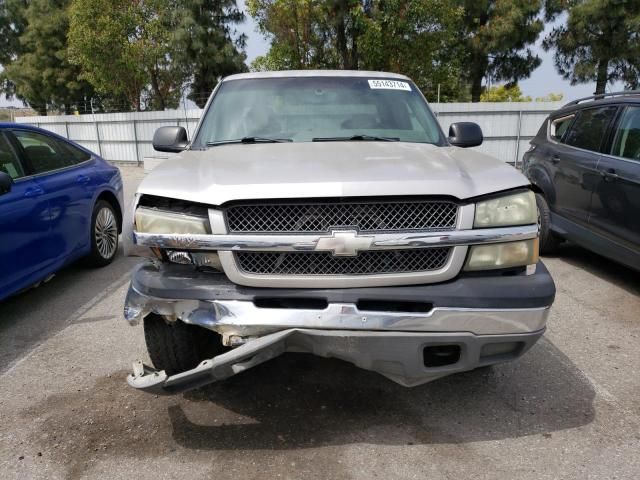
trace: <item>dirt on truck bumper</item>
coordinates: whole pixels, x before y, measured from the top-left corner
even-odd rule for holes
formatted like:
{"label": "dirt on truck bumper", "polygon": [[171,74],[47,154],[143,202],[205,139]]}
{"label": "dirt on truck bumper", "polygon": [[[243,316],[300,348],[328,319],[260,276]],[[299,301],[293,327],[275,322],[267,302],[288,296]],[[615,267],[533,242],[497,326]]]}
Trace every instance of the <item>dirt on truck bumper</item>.
{"label": "dirt on truck bumper", "polygon": [[306,352],[325,357],[339,358],[365,369],[375,371],[404,386],[414,386],[454,373],[515,359],[527,351],[543,335],[549,310],[555,295],[555,284],[541,261],[534,274],[509,276],[462,276],[445,283],[413,286],[337,289],[272,289],[244,287],[232,283],[222,274],[196,272],[191,266],[143,264],[134,271],[124,310],[125,320],[134,325],[151,312],[164,316],[169,321],[179,321],[207,328],[221,334],[225,344],[236,347],[227,352],[202,362],[196,368],[171,376],[136,361],[127,382],[135,388],[159,394],[173,394],[227,378],[286,352]]}

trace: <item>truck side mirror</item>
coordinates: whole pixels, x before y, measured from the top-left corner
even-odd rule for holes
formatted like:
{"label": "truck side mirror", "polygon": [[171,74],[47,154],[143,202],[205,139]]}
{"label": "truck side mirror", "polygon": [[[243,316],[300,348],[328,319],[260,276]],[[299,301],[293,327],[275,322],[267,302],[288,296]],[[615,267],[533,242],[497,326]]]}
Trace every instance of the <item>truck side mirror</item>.
{"label": "truck side mirror", "polygon": [[162,152],[169,152],[176,153],[185,150],[188,144],[188,137],[185,128],[180,126],[165,126],[156,130],[154,134],[152,143],[154,150]]}
{"label": "truck side mirror", "polygon": [[481,128],[478,124],[471,122],[459,122],[450,124],[448,141],[452,145],[465,148],[481,145],[483,141],[483,136]]}
{"label": "truck side mirror", "polygon": [[0,195],[10,192],[14,182],[13,181],[12,177],[8,174],[6,172],[0,171]]}

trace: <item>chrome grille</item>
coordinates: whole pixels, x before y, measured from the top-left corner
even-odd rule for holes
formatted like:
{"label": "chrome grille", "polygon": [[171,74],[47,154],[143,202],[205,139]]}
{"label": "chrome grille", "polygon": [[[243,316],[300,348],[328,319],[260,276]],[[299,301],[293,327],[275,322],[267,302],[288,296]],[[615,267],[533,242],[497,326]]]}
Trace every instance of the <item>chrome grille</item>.
{"label": "chrome grille", "polygon": [[372,250],[360,252],[357,256],[349,257],[335,256],[330,252],[235,252],[236,261],[240,270],[248,274],[284,275],[365,275],[399,273],[422,272],[441,269],[445,266],[450,255],[451,247],[439,247],[435,248],[396,250]]}
{"label": "chrome grille", "polygon": [[404,201],[345,203],[297,203],[275,204],[245,204],[230,206],[225,210],[229,233],[325,233],[332,229],[351,228],[364,232],[407,231],[421,230],[442,231],[455,229],[458,209],[457,203],[446,201],[423,201]]}

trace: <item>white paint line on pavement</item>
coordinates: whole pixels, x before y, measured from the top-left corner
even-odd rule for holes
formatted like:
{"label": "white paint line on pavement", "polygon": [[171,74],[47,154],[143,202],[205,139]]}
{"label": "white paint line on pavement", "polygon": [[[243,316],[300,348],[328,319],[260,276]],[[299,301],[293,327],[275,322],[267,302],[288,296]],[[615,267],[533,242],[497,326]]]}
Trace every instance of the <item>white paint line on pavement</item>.
{"label": "white paint line on pavement", "polygon": [[104,291],[80,307],[70,315],[68,320],[63,328],[55,334],[35,346],[29,353],[17,360],[5,371],[0,376],[2,377],[11,373],[19,366],[33,356],[49,340],[56,337],[62,333],[71,325],[79,320],[91,309],[118,289],[124,283],[130,278],[132,272],[127,272],[106,287]]}

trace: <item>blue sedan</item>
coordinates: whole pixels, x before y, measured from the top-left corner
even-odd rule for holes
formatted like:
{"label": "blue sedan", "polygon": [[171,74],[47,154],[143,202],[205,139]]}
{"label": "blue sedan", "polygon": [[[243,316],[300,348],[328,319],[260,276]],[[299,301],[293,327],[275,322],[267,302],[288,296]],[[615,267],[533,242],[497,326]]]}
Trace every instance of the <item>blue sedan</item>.
{"label": "blue sedan", "polygon": [[82,257],[90,266],[105,266],[112,262],[117,252],[119,234],[121,230],[123,209],[122,179],[118,170],[96,155],[80,146],[48,131],[29,126],[0,123],[0,300],[49,278],[52,274],[64,266]]}

